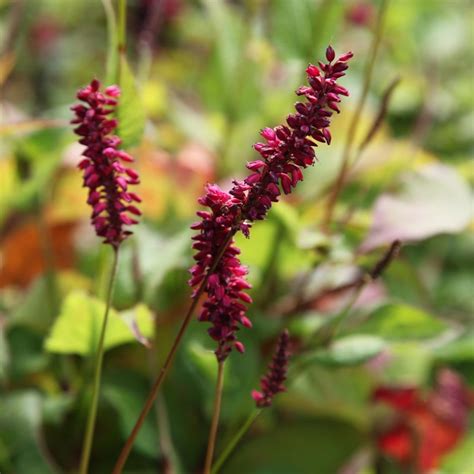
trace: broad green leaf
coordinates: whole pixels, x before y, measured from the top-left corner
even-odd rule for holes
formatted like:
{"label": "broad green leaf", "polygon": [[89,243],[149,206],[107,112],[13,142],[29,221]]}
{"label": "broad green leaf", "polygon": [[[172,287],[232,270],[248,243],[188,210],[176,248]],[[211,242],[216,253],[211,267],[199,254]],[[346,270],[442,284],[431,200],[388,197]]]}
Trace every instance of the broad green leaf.
{"label": "broad green leaf", "polygon": [[472,195],[467,182],[451,167],[439,164],[426,166],[415,173],[407,174],[404,178],[401,191],[396,194],[384,194],[376,201],[374,209],[374,220],[371,229],[360,250],[367,251],[380,246],[389,244],[396,239],[403,241],[418,241],[442,233],[457,233],[463,230],[469,223],[471,219]]}
{"label": "broad green leaf", "polygon": [[144,112],[141,95],[138,90],[134,76],[125,57],[121,55],[120,60],[120,76],[119,83],[121,90],[121,94],[118,107],[117,116],[119,122],[118,129],[118,134],[122,141],[122,147],[127,148],[137,145],[140,141],[144,131],[146,118]]}
{"label": "broad green leaf", "polygon": [[351,335],[337,340],[327,349],[317,351],[312,354],[307,356],[306,362],[315,361],[323,364],[340,366],[357,365],[365,362],[371,359],[381,352],[386,346],[385,342],[381,337],[366,335]]}
{"label": "broad green leaf", "polygon": [[435,337],[447,329],[447,324],[424,311],[416,307],[404,304],[388,304],[379,308],[371,314],[369,319],[358,327],[358,332],[361,333],[377,335],[389,340],[423,339]]}
{"label": "broad green leaf", "polygon": [[336,473],[363,441],[362,434],[348,424],[335,420],[317,418],[309,421],[279,424],[270,432],[243,441],[220,472],[227,474],[247,473],[258,474],[295,474]]}
{"label": "broad green leaf", "polygon": [[[105,310],[105,303],[81,291],[73,291],[64,300],[60,313],[53,326],[50,334],[45,343],[45,347],[49,352],[71,354],[89,355],[95,353],[97,346]],[[139,328],[141,335],[149,338],[153,332],[152,315],[146,306],[138,305],[132,310],[121,314],[111,309],[109,316],[108,326],[105,339],[105,350],[123,344],[132,342],[136,339],[134,325]]]}

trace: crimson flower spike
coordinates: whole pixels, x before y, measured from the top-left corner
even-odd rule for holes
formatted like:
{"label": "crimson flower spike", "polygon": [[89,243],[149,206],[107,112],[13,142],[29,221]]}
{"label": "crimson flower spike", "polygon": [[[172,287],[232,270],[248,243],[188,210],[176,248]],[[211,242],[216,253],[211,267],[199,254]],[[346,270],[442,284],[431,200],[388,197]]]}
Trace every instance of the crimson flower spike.
{"label": "crimson flower spike", "polygon": [[261,159],[248,163],[247,168],[252,172],[242,181],[235,181],[231,190],[227,192],[214,185],[208,185],[204,196],[198,202],[209,209],[197,213],[201,220],[191,227],[199,232],[193,237],[196,263],[191,269],[190,286],[196,288],[193,297],[200,291],[199,286],[206,282],[203,291],[208,295],[198,319],[212,323],[208,333],[218,344],[216,355],[219,361],[223,361],[233,348],[244,353],[244,345],[237,340],[236,333],[241,326],[251,328],[251,321],[245,316],[246,308],[245,303],[250,303],[252,299],[243,291],[251,287],[245,280],[247,269],[242,266],[238,258],[240,251],[235,245],[233,236],[239,229],[248,238],[252,221],[264,219],[273,203],[278,201],[282,191],[288,195],[299,181],[303,180],[303,169],[314,164],[316,158],[314,148],[321,142],[331,144],[331,135],[329,131],[330,119],[334,111],[339,113],[340,96],[348,96],[348,91],[337,83],[338,79],[345,75],[348,60],[353,56],[351,52],[345,54],[335,61],[335,51],[329,46],[326,51],[327,63],[319,63],[319,67],[310,64],[306,70],[309,86],[300,87],[295,94],[305,97],[306,101],[295,103],[296,112],[288,116],[285,125],[264,129],[261,133],[267,143],[258,143],[253,147],[261,154]]}
{"label": "crimson flower spike", "polygon": [[140,216],[142,212],[132,203],[138,203],[142,200],[133,192],[128,191],[128,187],[139,183],[138,172],[121,164],[135,161],[130,155],[118,148],[121,142],[120,138],[112,134],[118,124],[117,120],[109,117],[114,113],[120,94],[120,90],[118,86],[107,87],[103,94],[100,90],[100,81],[93,79],[90,84],[77,92],[77,98],[86,104],[79,104],[72,107],[76,117],[70,123],[79,125],[73,131],[82,138],[78,142],[86,146],[82,156],[86,157],[77,165],[83,172],[84,186],[89,188],[88,203],[92,208],[91,220],[97,235],[104,238],[104,243],[110,244],[116,249],[132,232],[123,227],[139,223],[133,216]]}
{"label": "crimson flower spike", "polygon": [[288,350],[289,340],[289,332],[285,329],[280,335],[272,361],[269,365],[267,374],[261,379],[261,391],[254,390],[252,393],[252,397],[255,401],[258,408],[262,408],[271,406],[273,398],[276,394],[285,391],[284,383],[287,377],[288,363],[290,354]]}
{"label": "crimson flower spike", "polygon": [[242,181],[235,181],[234,186],[230,193],[241,200],[243,204],[241,216],[247,223],[242,228],[244,234],[248,236],[248,223],[265,217],[274,202],[278,202],[282,189],[285,194],[289,194],[299,181],[303,180],[302,170],[314,163],[316,158],[314,148],[318,146],[318,142],[330,144],[331,136],[329,129],[331,117],[334,111],[339,113],[340,95],[349,96],[348,90],[336,83],[338,79],[345,75],[345,71],[348,67],[347,62],[353,55],[350,51],[335,61],[335,52],[330,45],[326,51],[327,63],[319,62],[319,68],[311,64],[306,69],[309,86],[302,86],[295,92],[299,96],[304,96],[307,101],[295,103],[296,112],[287,116],[286,125],[263,129],[261,134],[267,143],[258,143],[253,146],[262,158],[248,163],[247,168],[253,172]]}
{"label": "crimson flower spike", "polygon": [[[245,350],[244,345],[236,339],[236,333],[241,325],[248,328],[253,326],[245,314],[246,308],[244,304],[252,301],[250,297],[244,290],[249,289],[250,285],[245,279],[247,272],[246,267],[242,266],[238,258],[240,252],[232,239],[226,247],[222,256],[207,281],[206,288],[207,298],[203,305],[199,320],[212,323],[212,327],[208,331],[209,335],[219,343],[215,353],[219,362],[223,361],[229,354],[234,346],[241,354]],[[190,286],[194,287],[200,284],[206,277],[206,273],[233,232],[233,226],[239,206],[239,201],[228,193],[223,191],[216,185],[208,185],[205,196],[199,199],[199,203],[209,208],[211,212],[205,211],[198,211],[198,215],[202,220],[191,227],[200,231],[194,238],[193,248],[198,251],[194,257],[196,263],[191,270],[192,277],[189,282]]]}

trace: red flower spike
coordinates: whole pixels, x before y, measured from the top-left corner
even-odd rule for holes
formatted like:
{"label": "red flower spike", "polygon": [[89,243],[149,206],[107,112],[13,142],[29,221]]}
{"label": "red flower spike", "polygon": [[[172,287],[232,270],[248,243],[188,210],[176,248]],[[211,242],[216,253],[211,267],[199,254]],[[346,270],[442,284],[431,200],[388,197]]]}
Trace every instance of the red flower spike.
{"label": "red flower spike", "polygon": [[289,342],[289,332],[285,329],[280,336],[277,345],[276,350],[271,362],[268,367],[268,372],[261,380],[261,391],[252,390],[252,397],[255,401],[257,407],[262,408],[271,406],[273,398],[277,393],[285,391],[284,383],[287,377],[289,354],[288,348]]}
{"label": "red flower spike", "polygon": [[131,201],[140,202],[140,198],[135,194],[126,192],[129,185],[139,184],[139,177],[136,171],[122,166],[119,160],[132,162],[133,158],[123,151],[116,149],[120,144],[120,138],[111,134],[117,126],[117,121],[109,118],[117,104],[117,99],[120,95],[120,90],[118,86],[110,86],[105,89],[105,93],[100,92],[100,82],[94,79],[90,84],[77,92],[77,98],[87,105],[78,104],[70,108],[75,112],[75,117],[70,123],[79,125],[73,131],[82,138],[78,141],[87,147],[83,153],[86,158],[81,161],[78,166],[83,171],[84,185],[89,188],[88,204],[92,206],[91,221],[97,235],[104,238],[104,242],[118,248],[121,242],[132,233],[123,227],[139,223],[131,218],[128,213],[138,216],[142,214],[137,207],[124,204]]}
{"label": "red flower spike", "polygon": [[201,285],[212,267],[213,271],[209,277],[203,292],[208,295],[198,320],[212,323],[209,333],[217,342],[216,356],[222,362],[234,348],[240,351],[243,347],[236,343],[236,333],[240,326],[250,327],[251,323],[245,315],[246,308],[243,303],[250,303],[250,297],[241,291],[251,287],[244,279],[247,271],[236,257],[240,253],[232,239],[215,269],[214,263],[221,251],[221,246],[239,230],[248,238],[252,222],[265,218],[273,203],[278,202],[282,192],[289,194],[299,181],[303,180],[302,170],[315,163],[316,158],[314,149],[317,141],[329,144],[331,140],[329,128],[333,110],[338,111],[339,96],[348,94],[347,90],[337,84],[337,79],[343,76],[352,53],[347,53],[335,61],[335,51],[330,47],[326,50],[327,64],[320,63],[320,68],[310,64],[306,70],[309,86],[300,87],[295,93],[299,96],[304,96],[306,101],[295,104],[296,111],[288,116],[285,124],[272,128],[265,128],[260,132],[266,143],[254,144],[255,150],[261,155],[260,159],[249,162],[247,168],[252,172],[242,181],[234,181],[230,192],[225,192],[215,185],[208,185],[204,196],[198,201],[210,210],[196,212],[201,220],[190,227],[199,232],[193,237],[196,263],[191,270],[190,286],[197,288]]}

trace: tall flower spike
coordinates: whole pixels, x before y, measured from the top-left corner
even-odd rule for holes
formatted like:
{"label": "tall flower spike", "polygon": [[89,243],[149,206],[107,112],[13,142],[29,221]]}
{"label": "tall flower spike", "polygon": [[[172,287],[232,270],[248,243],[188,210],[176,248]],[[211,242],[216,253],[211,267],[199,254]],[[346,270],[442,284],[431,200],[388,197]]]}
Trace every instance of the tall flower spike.
{"label": "tall flower spike", "polygon": [[[231,190],[227,193],[215,185],[209,185],[199,202],[210,210],[197,212],[201,220],[191,227],[199,233],[193,238],[196,264],[191,269],[190,286],[197,288],[208,277],[204,291],[209,296],[205,302],[199,319],[213,323],[208,333],[219,343],[216,353],[219,360],[225,359],[233,347],[242,352],[245,348],[235,337],[240,324],[246,327],[252,326],[245,314],[246,309],[244,303],[251,302],[250,297],[242,291],[250,287],[244,278],[247,272],[238,259],[239,250],[235,246],[232,236],[239,230],[248,237],[252,221],[264,219],[273,202],[278,202],[282,189],[287,195],[303,177],[303,169],[315,163],[315,148],[318,142],[330,143],[331,137],[329,130],[330,119],[334,111],[339,112],[337,104],[341,95],[348,95],[348,91],[337,84],[337,79],[343,76],[352,53],[348,53],[335,60],[335,51],[329,46],[326,52],[327,64],[319,63],[319,68],[309,64],[307,71],[309,86],[299,88],[295,93],[306,98],[305,102],[295,104],[296,112],[287,117],[287,125],[281,125],[274,128],[265,128],[261,133],[267,143],[257,143],[254,148],[261,154],[261,159],[248,163],[247,167],[252,173],[242,181],[235,181]],[[230,243],[219,262],[215,264],[230,238]]]}
{"label": "tall flower spike", "polygon": [[[208,331],[210,336],[219,343],[215,352],[218,360],[223,361],[229,354],[234,346],[240,352],[244,352],[244,345],[236,339],[236,333],[241,325],[251,328],[251,321],[245,316],[246,306],[242,303],[250,303],[251,299],[244,290],[249,289],[250,285],[245,279],[248,270],[240,263],[238,256],[240,251],[231,239],[218,263],[208,278],[205,289],[207,299],[203,305],[199,320],[209,322],[213,325]],[[196,263],[191,269],[192,277],[189,282],[191,286],[197,286],[202,282],[211,268],[223,246],[233,231],[233,225],[236,220],[239,209],[239,201],[229,194],[223,191],[216,185],[208,185],[205,196],[199,199],[199,203],[208,207],[210,211],[200,211],[196,214],[203,219],[191,227],[199,232],[194,238],[193,248],[198,251],[194,257]]]}
{"label": "tall flower spike", "polygon": [[138,223],[134,217],[142,214],[134,204],[142,201],[135,193],[129,191],[128,186],[139,184],[139,177],[137,172],[123,165],[134,160],[131,156],[118,148],[121,142],[120,138],[112,134],[118,124],[116,119],[109,118],[114,112],[120,92],[119,86],[109,86],[102,94],[99,81],[94,79],[90,84],[77,92],[77,98],[86,104],[78,104],[71,108],[75,113],[75,117],[70,123],[79,125],[73,131],[82,138],[78,142],[86,146],[82,156],[86,157],[77,165],[83,172],[84,186],[89,188],[88,201],[92,208],[91,220],[97,235],[104,238],[104,243],[108,243],[117,248],[123,240],[133,233],[123,227]]}
{"label": "tall flower spike", "polygon": [[[349,91],[337,84],[337,80],[345,75],[344,71],[348,68],[347,61],[353,56],[351,52],[345,54],[335,61],[335,52],[330,45],[326,51],[327,64],[320,62],[318,67],[311,64],[306,69],[309,85],[300,87],[295,93],[299,96],[304,96],[307,101],[295,103],[296,112],[288,116],[285,125],[263,129],[261,133],[266,143],[257,143],[254,147],[261,156],[261,159],[248,163],[247,167],[252,173],[242,181],[235,181],[231,194],[243,201],[242,218],[250,222],[263,219],[274,202],[278,201],[282,191],[288,195],[299,181],[303,180],[302,170],[314,163],[316,158],[314,149],[319,142],[330,144],[331,136],[329,129],[331,117],[334,111],[339,113],[340,95],[347,96]],[[242,231],[248,235],[248,227]]]}
{"label": "tall flower spike", "polygon": [[276,350],[271,363],[269,364],[267,373],[261,380],[261,391],[254,390],[252,393],[252,397],[255,401],[258,408],[262,408],[271,406],[273,398],[277,393],[285,391],[284,383],[287,377],[289,354],[288,348],[289,342],[289,332],[285,329],[280,336],[277,345]]}

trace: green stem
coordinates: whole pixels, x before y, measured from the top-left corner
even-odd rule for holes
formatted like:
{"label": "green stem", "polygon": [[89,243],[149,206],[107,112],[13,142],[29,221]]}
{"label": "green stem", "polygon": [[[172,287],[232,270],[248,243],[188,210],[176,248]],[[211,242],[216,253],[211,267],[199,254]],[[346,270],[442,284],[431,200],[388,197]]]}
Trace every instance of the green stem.
{"label": "green stem", "polygon": [[348,317],[366,285],[370,281],[370,277],[366,276],[361,281],[351,298],[343,309],[338,315],[329,339],[325,344],[330,344],[337,336],[343,324]]}
{"label": "green stem", "polygon": [[219,456],[217,460],[212,467],[211,474],[217,474],[237,445],[253,424],[254,422],[261,413],[262,409],[255,409],[249,416],[245,422],[237,432]]}
{"label": "green stem", "polygon": [[198,304],[200,296],[203,294],[209,278],[219,263],[227,247],[235,234],[236,230],[232,230],[226,239],[223,243],[215,260],[194,296],[176,337],[170,349],[163,365],[150,391],[149,395],[129,436],[118,458],[112,474],[119,474],[121,473],[132,448],[135,440],[152,406],[161,386],[167,375],[171,367],[178,348],[189,325],[193,314]]}
{"label": "green stem", "polygon": [[389,0],[382,0],[377,17],[376,28],[371,46],[371,51],[366,66],[362,91],[357,104],[349,126],[342,154],[342,164],[335,182],[332,193],[330,193],[323,223],[323,228],[327,230],[331,222],[333,216],[335,205],[345,183],[350,164],[351,151],[355,137],[360,121],[361,114],[367,98],[370,87],[374,67],[377,54],[382,38],[384,19]]}
{"label": "green stem", "polygon": [[99,396],[101,376],[104,353],[104,345],[109,313],[113,294],[113,290],[118,266],[119,252],[118,248],[114,248],[114,257],[107,293],[106,305],[97,351],[93,384],[93,392],[91,405],[89,411],[86,430],[84,438],[80,469],[80,474],[87,474],[93,441],[95,424],[96,420]]}
{"label": "green stem", "polygon": [[209,437],[207,450],[204,470],[204,474],[210,474],[214,452],[220,412],[222,397],[224,378],[224,361],[218,361],[218,371],[216,385],[213,413]]}
{"label": "green stem", "polygon": [[119,0],[118,11],[118,50],[119,54],[121,53],[125,53],[126,45],[126,0]]}

